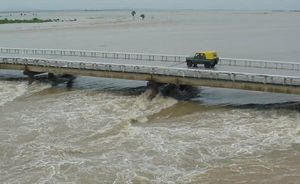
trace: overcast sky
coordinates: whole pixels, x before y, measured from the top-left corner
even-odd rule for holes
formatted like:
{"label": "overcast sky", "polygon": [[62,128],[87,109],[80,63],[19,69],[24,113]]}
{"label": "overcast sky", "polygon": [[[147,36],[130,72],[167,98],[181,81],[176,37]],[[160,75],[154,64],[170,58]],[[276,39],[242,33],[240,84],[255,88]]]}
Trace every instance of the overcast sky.
{"label": "overcast sky", "polygon": [[300,0],[0,0],[0,11],[23,10],[51,10],[74,9],[233,9],[264,10],[285,9],[300,10]]}

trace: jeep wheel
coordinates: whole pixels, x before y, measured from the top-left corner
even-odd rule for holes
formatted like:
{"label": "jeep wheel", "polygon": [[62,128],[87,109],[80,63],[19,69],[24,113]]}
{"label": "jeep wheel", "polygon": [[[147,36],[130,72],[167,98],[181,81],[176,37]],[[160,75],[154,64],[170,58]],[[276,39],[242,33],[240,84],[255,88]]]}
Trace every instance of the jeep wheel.
{"label": "jeep wheel", "polygon": [[208,63],[206,63],[204,64],[205,68],[211,68],[211,65]]}
{"label": "jeep wheel", "polygon": [[191,61],[187,61],[187,65],[188,67],[192,67],[192,62]]}

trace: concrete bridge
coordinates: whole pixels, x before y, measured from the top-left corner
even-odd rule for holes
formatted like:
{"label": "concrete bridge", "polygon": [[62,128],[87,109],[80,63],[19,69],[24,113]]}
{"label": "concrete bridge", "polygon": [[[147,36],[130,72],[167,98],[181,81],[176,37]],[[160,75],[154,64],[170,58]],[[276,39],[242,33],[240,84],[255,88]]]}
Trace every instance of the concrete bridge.
{"label": "concrete bridge", "polygon": [[166,55],[138,53],[116,52],[93,51],[71,50],[42,49],[0,48],[0,69],[17,70],[21,70],[32,79],[35,74],[45,73],[70,76],[88,76],[149,81],[153,83],[167,83],[179,85],[206,86],[210,87],[227,88],[271,92],[293,94],[300,94],[300,63],[290,62],[241,59],[225,58],[220,58],[220,62],[215,69],[206,69],[201,66],[194,68],[187,68],[185,61],[186,56],[182,55]]}

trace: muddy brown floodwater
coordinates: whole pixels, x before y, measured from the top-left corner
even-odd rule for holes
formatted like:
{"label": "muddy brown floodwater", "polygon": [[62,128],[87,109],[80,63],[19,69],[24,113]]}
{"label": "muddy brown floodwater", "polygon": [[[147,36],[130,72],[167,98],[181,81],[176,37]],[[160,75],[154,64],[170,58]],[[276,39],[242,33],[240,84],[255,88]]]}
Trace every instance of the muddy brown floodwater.
{"label": "muddy brown floodwater", "polygon": [[[184,101],[159,94],[152,101],[148,100],[149,91],[145,88],[146,82],[129,81],[86,77],[78,77],[74,82],[73,88],[68,89],[64,83],[54,86],[42,80],[29,85],[21,72],[0,70],[0,183],[22,183],[26,184],[39,183],[121,183],[223,183],[270,183],[275,184],[290,183],[297,184],[300,180],[300,129],[299,96],[242,91],[226,89],[198,88],[199,92],[193,97]],[[0,25],[0,47],[45,48],[55,48],[179,54],[191,54],[198,50],[217,50],[222,57],[268,59],[299,62],[300,52],[299,42],[300,28],[300,13],[294,12],[213,11],[146,11],[146,20],[133,19],[128,11],[79,11],[59,12],[38,12],[38,19],[57,18],[66,20],[77,18],[76,22],[69,21],[37,24],[20,24]],[[10,16],[0,12],[1,17]]]}

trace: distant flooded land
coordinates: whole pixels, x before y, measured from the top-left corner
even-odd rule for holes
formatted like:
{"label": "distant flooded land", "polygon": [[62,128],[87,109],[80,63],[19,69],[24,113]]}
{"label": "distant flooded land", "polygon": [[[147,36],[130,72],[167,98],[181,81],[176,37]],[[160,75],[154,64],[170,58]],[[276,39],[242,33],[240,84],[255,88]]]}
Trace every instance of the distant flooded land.
{"label": "distant flooded land", "polygon": [[[4,18],[6,19],[0,19],[0,24],[6,24],[21,23],[39,23],[52,22],[56,22],[63,21],[65,20],[55,19],[40,19],[36,18],[28,19],[10,19]],[[77,21],[77,19],[73,19],[71,20],[67,20],[70,21]]]}

